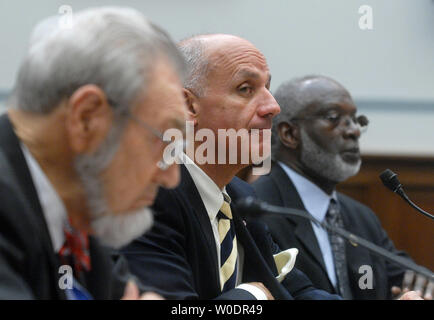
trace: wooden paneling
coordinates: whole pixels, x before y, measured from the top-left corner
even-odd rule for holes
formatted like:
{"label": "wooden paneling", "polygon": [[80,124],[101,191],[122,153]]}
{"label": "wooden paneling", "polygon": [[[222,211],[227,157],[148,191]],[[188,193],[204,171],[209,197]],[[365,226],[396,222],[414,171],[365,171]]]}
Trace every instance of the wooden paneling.
{"label": "wooden paneling", "polygon": [[364,156],[361,170],[359,174],[339,185],[338,190],[354,198],[370,207],[377,215],[385,229],[397,248],[406,251],[418,263],[434,271],[434,221],[422,215],[409,206],[404,200],[383,186],[379,176],[384,170],[388,168],[397,173],[406,193],[413,202],[426,211],[434,214],[434,158],[421,158],[378,156]]}

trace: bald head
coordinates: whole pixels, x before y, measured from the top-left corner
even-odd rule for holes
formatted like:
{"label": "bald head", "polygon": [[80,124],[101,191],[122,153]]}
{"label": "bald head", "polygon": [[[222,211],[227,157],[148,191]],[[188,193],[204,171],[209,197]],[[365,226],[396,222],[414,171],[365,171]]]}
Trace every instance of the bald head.
{"label": "bald head", "polygon": [[200,42],[203,46],[207,54],[211,54],[223,50],[227,47],[232,47],[235,45],[243,44],[254,48],[254,45],[249,41],[240,37],[234,35],[224,34],[209,34],[205,35],[198,35],[181,41],[180,45],[189,43]]}
{"label": "bald head", "polygon": [[339,97],[351,100],[349,92],[339,83],[333,79],[322,75],[310,75],[299,78],[295,78],[284,83],[279,86],[274,94],[274,96],[281,108],[281,113],[273,119],[273,129],[272,142],[273,154],[275,154],[280,145],[277,130],[278,125],[283,122],[287,122],[296,117],[302,117],[312,112],[312,109],[317,107],[322,104],[326,104],[330,101]]}
{"label": "bald head", "polygon": [[282,109],[282,114],[278,117],[287,120],[304,112],[315,103],[323,103],[333,97],[340,95],[345,95],[349,97],[351,96],[344,87],[336,81],[328,77],[319,75],[311,75],[300,78],[296,78],[286,82],[279,86],[274,95]]}
{"label": "bald head", "polygon": [[254,46],[251,42],[237,36],[225,34],[209,34],[205,35],[198,35],[182,40],[178,45],[179,50],[183,53],[188,65],[188,74],[184,82],[184,87],[190,90],[199,96],[204,96],[208,82],[207,78],[212,70],[217,68],[223,64],[228,63],[227,59],[234,56],[235,51],[241,47],[250,48],[252,54],[261,55],[264,60],[263,56]]}

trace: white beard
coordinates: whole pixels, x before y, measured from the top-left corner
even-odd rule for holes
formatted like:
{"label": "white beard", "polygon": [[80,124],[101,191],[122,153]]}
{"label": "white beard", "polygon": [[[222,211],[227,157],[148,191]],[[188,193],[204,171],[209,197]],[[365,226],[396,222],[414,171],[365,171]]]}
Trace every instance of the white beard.
{"label": "white beard", "polygon": [[94,232],[94,235],[99,239],[102,244],[116,249],[126,245],[136,238],[142,235],[142,234],[150,229],[153,223],[153,214],[151,209],[147,207],[141,209],[126,213],[115,215],[112,214],[103,216],[92,220],[91,227]]}
{"label": "white beard", "polygon": [[115,213],[111,211],[104,197],[103,187],[100,180],[99,175],[113,157],[117,146],[107,147],[108,143],[104,147],[100,148],[94,155],[82,155],[77,157],[74,164],[76,171],[80,178],[86,191],[87,203],[90,213],[90,223],[93,233],[103,245],[109,246],[117,249],[127,244],[150,229],[153,223],[153,212],[149,207],[145,207],[135,210],[129,212]]}
{"label": "white beard", "polygon": [[350,177],[356,175],[359,171],[361,164],[361,158],[356,164],[350,164],[342,159],[341,155],[328,152],[323,149],[314,142],[305,131],[304,128],[300,128],[302,145],[301,148],[301,162],[308,168],[320,176],[330,181],[338,183],[344,181]]}

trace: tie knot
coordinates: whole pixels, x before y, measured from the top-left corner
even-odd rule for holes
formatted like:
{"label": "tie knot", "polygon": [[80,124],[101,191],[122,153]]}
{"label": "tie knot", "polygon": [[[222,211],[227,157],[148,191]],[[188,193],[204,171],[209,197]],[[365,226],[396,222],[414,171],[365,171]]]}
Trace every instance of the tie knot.
{"label": "tie knot", "polygon": [[329,219],[334,219],[338,216],[339,212],[339,206],[335,199],[331,199],[330,202],[328,210],[327,215]]}
{"label": "tie knot", "polygon": [[232,214],[231,209],[229,203],[225,200],[222,205],[220,209],[220,212],[223,214],[219,216],[221,217],[219,218],[232,219]]}
{"label": "tie knot", "polygon": [[72,259],[74,264],[75,270],[76,272],[80,273],[83,269],[87,271],[91,271],[91,266],[89,248],[89,241],[87,233],[82,231],[77,230],[71,227],[71,223],[67,223],[64,228],[65,242],[59,252],[63,264],[68,264],[67,261]]}
{"label": "tie knot", "polygon": [[334,226],[343,227],[343,222],[341,217],[339,205],[335,199],[331,199],[329,207],[326,215],[326,219],[325,219],[327,223]]}

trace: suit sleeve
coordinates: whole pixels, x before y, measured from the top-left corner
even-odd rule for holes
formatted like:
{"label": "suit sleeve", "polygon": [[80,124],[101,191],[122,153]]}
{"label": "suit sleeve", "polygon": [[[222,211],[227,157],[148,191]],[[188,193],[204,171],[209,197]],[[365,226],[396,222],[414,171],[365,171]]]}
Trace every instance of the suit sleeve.
{"label": "suit sleeve", "polygon": [[[286,290],[297,300],[339,300],[342,298],[340,296],[326,292],[326,291],[315,288],[309,278],[301,271],[294,267],[286,276],[282,283]],[[281,250],[277,243],[275,243],[271,236],[270,232],[268,227],[264,224],[267,231],[267,236],[270,248],[273,254],[281,253]]]}
{"label": "suit sleeve", "polygon": [[131,273],[128,263],[124,256],[119,254],[117,251],[112,254],[112,260],[114,261],[114,265],[112,269],[112,279],[111,286],[110,299],[118,300],[122,298],[125,292],[126,285],[130,281],[134,282],[137,286],[141,294],[148,292],[156,292],[156,289],[152,287],[144,285],[138,278]]}
{"label": "suit sleeve", "polygon": [[[132,273],[145,285],[153,288],[153,291],[168,299],[201,299],[195,288],[194,278],[191,266],[188,261],[187,242],[188,233],[185,228],[182,210],[179,206],[179,201],[173,190],[160,193],[154,205],[155,219],[152,229],[121,250],[121,254],[125,256],[128,261],[129,267]],[[214,298],[226,300],[236,299],[245,300],[253,300],[254,296],[245,290],[239,289],[234,289]]]}
{"label": "suit sleeve", "polygon": [[193,278],[185,251],[186,235],[177,201],[171,192],[162,192],[154,204],[155,219],[152,229],[145,234],[135,240],[121,251],[128,261],[131,272],[137,276],[142,283],[150,286],[155,287],[157,293],[169,299],[194,299],[199,297],[194,289]]}
{"label": "suit sleeve", "polygon": [[23,252],[17,248],[0,233],[0,300],[26,300],[35,299],[29,286],[23,277],[21,269],[24,263]]}
{"label": "suit sleeve", "polygon": [[17,229],[22,227],[23,223],[15,220],[19,219],[15,215],[11,216],[9,212],[16,212],[17,208],[10,208],[6,207],[12,202],[6,200],[14,198],[13,191],[0,185],[0,201],[5,206],[0,213],[0,299],[22,300],[35,299],[34,295],[24,276],[26,265],[26,254],[24,249],[24,240],[20,236],[21,232]]}
{"label": "suit sleeve", "polygon": [[[382,227],[380,222],[377,216],[369,209],[370,212],[375,222],[377,229],[378,239],[379,239],[377,244],[385,249],[390,252],[407,259],[412,260],[410,256],[406,252],[398,250],[395,247],[392,240],[389,238],[386,232]],[[401,287],[404,274],[406,270],[401,266],[397,264],[392,262],[386,261],[387,276],[389,289],[390,299],[391,297],[390,288],[391,290],[392,286],[396,286]]]}

